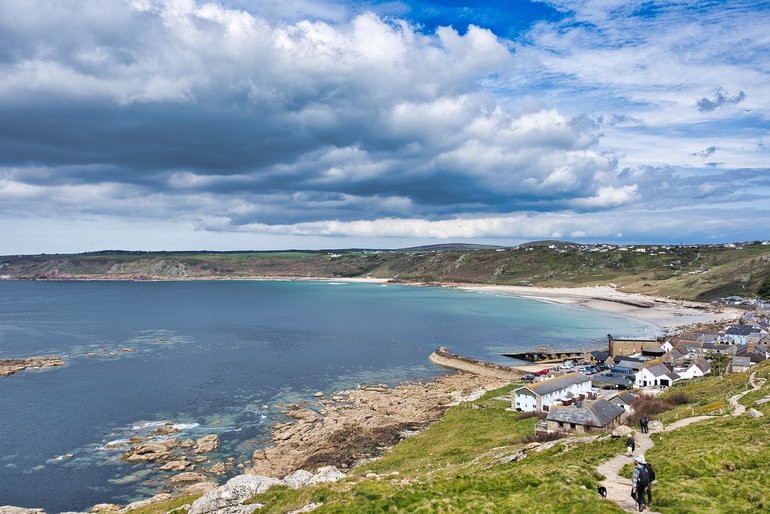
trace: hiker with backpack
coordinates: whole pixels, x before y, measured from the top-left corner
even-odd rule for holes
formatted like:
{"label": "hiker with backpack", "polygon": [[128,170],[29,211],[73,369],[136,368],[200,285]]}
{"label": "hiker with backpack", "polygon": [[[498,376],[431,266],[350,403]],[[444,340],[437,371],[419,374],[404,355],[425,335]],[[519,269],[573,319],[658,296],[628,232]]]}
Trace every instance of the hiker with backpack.
{"label": "hiker with backpack", "polygon": [[646,462],[643,455],[639,455],[634,458],[636,465],[633,471],[631,496],[636,500],[639,511],[643,511],[645,507],[645,495],[648,503],[651,503],[651,485],[654,478],[654,472],[651,465]]}
{"label": "hiker with backpack", "polygon": [[642,433],[648,433],[648,425],[649,421],[647,417],[648,416],[642,416],[639,421]]}

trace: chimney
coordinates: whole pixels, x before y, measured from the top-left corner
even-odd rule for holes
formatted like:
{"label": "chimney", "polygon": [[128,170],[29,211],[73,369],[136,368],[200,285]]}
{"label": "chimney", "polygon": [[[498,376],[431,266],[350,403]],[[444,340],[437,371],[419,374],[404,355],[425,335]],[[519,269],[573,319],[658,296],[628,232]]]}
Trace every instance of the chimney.
{"label": "chimney", "polygon": [[755,352],[756,342],[751,336],[748,340],[747,345],[747,353],[753,353]]}

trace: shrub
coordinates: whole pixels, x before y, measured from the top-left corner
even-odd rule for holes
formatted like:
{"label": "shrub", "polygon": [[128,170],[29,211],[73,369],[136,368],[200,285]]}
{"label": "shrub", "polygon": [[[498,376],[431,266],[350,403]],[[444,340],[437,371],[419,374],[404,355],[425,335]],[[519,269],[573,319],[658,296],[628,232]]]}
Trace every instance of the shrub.
{"label": "shrub", "polygon": [[683,392],[674,392],[676,393],[669,394],[667,398],[666,397],[666,402],[672,405],[681,405],[686,404],[693,403],[693,399],[690,396]]}
{"label": "shrub", "polygon": [[521,443],[543,442],[552,441],[565,437],[566,434],[558,432],[538,432],[537,434],[531,435],[525,437],[520,440]]}
{"label": "shrub", "polygon": [[535,417],[541,420],[547,418],[547,413],[540,411],[532,411],[528,412],[516,412],[516,418],[520,420],[525,419],[531,418]]}
{"label": "shrub", "polygon": [[[645,416],[652,420],[661,413],[671,409],[672,405],[664,401],[656,399],[655,397],[645,394],[640,394],[632,403],[632,408],[633,414],[627,419],[631,423],[636,424],[641,417]],[[680,395],[684,393],[676,393]]]}

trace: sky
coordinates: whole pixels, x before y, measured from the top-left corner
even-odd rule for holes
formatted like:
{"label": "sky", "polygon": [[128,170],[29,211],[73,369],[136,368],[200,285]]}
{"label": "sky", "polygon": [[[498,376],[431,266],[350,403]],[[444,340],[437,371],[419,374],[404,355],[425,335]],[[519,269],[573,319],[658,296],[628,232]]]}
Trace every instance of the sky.
{"label": "sky", "polygon": [[510,0],[506,1],[194,0],[3,0],[0,4],[0,254],[68,253],[107,250],[244,250],[402,247],[453,242],[509,245],[544,239],[625,244],[718,243],[770,239],[770,1],[728,1]]}

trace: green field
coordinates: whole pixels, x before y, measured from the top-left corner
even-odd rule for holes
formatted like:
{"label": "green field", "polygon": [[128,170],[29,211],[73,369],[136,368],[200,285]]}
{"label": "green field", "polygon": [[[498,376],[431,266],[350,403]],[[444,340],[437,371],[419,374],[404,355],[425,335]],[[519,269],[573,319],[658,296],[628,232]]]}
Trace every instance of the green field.
{"label": "green field", "polygon": [[[624,512],[612,503],[599,497],[595,490],[602,477],[594,471],[597,465],[624,451],[624,438],[610,439],[584,443],[574,438],[561,439],[542,452],[528,451],[525,458],[511,462],[510,458],[528,445],[526,438],[533,433],[535,418],[521,416],[506,410],[509,403],[494,398],[511,390],[510,386],[451,409],[442,419],[423,432],[398,444],[377,461],[357,468],[344,481],[297,490],[277,486],[250,501],[266,505],[257,513],[287,512],[315,502],[324,504],[315,513],[597,513]],[[766,444],[770,403],[756,404],[757,400],[770,396],[770,381],[761,389],[745,396],[740,403],[761,411],[765,417],[731,416],[727,413],[673,431],[653,435],[655,446],[645,456],[656,468],[657,480],[654,490],[654,508],[664,513],[708,512],[723,513],[770,511],[770,497],[766,493],[770,484],[770,445]],[[747,389],[747,373],[725,377],[707,378],[672,388],[661,399],[683,392],[692,400],[677,406],[661,417],[667,421],[701,405],[723,402],[727,396]],[[756,367],[759,376],[770,377],[770,360]],[[154,512],[165,512],[161,504]]]}

